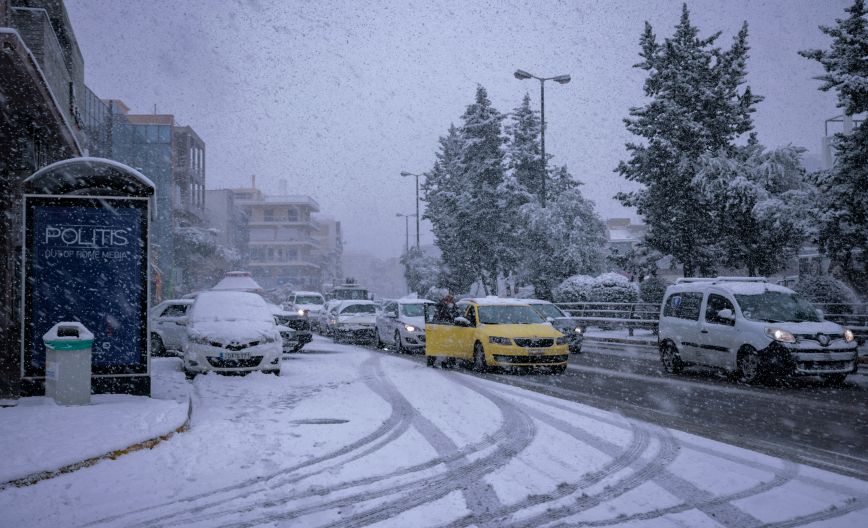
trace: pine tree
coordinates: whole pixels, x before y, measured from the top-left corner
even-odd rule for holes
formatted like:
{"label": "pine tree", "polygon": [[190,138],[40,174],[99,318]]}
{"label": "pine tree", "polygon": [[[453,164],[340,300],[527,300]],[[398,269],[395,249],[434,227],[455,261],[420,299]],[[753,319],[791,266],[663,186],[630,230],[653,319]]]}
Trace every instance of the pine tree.
{"label": "pine tree", "polygon": [[790,146],[767,151],[752,137],[747,146],[739,149],[733,154],[704,155],[693,183],[709,204],[715,204],[711,209],[713,233],[718,242],[723,263],[730,267],[746,269],[749,276],[770,275],[783,269],[798,252],[810,231],[809,209],[803,206],[813,201],[813,190],[806,182],[805,172],[801,159],[804,149]]}
{"label": "pine tree", "polygon": [[643,139],[642,143],[627,143],[630,158],[620,163],[616,170],[626,179],[644,185],[639,191],[618,194],[617,198],[625,205],[635,207],[648,225],[646,241],[649,247],[669,255],[684,266],[684,275],[713,274],[718,256],[710,206],[697,191],[694,180],[702,154],[733,151],[735,139],[751,130],[753,106],[762,99],[753,95],[749,88],[741,89],[745,77],[748,52],[746,22],[735,37],[729,50],[724,51],[714,46],[720,32],[704,39],[698,37],[699,29],[691,24],[688,9],[684,4],[680,21],[672,37],[659,44],[650,24],[646,22],[640,42],[642,62],[635,66],[649,72],[643,89],[651,100],[646,106],[630,108],[630,117],[624,120],[628,130]]}
{"label": "pine tree", "polygon": [[492,106],[484,87],[478,85],[474,103],[468,106],[462,118],[463,124],[460,130],[462,140],[461,147],[462,183],[456,210],[458,234],[464,244],[463,250],[469,252],[468,260],[475,269],[477,278],[482,281],[488,291],[496,291],[496,283],[501,271],[499,251],[508,233],[508,225],[504,220],[509,213],[499,207],[498,189],[504,181],[505,165],[503,147],[505,140],[502,134],[502,123],[504,116]]}
{"label": "pine tree", "polygon": [[[868,125],[863,120],[850,134],[837,134],[833,143],[836,154],[834,168],[815,174],[815,182],[821,194],[818,241],[820,248],[830,259],[845,279],[862,293],[868,293]],[[835,90],[839,106],[850,116],[868,111],[868,19],[864,0],[856,0],[846,11],[850,15],[845,19],[837,19],[834,27],[819,26],[821,31],[833,39],[830,50],[810,50],[799,52],[803,56],[821,63],[826,73],[817,78],[823,82],[819,89],[823,91]]]}
{"label": "pine tree", "polygon": [[509,137],[507,144],[507,154],[508,166],[518,183],[534,196],[539,196],[541,187],[541,180],[542,166],[541,161],[540,132],[541,121],[537,112],[530,109],[530,96],[526,93],[520,106],[514,109],[511,115],[511,123],[506,126],[506,131]]}

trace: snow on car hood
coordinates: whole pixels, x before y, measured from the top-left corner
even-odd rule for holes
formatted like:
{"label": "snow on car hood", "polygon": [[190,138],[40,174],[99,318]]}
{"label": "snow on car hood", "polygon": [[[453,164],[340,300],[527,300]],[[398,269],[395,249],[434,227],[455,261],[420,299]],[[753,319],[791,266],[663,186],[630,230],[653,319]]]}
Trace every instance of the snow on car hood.
{"label": "snow on car hood", "polygon": [[343,315],[343,314],[338,316],[338,322],[343,323],[375,324],[375,314],[353,314]]}
{"label": "snow on car hood", "polygon": [[222,343],[238,342],[242,343],[265,338],[277,339],[279,335],[277,326],[272,322],[264,321],[236,320],[234,321],[202,321],[191,324],[188,328],[188,334],[192,337],[206,337],[212,340]]}

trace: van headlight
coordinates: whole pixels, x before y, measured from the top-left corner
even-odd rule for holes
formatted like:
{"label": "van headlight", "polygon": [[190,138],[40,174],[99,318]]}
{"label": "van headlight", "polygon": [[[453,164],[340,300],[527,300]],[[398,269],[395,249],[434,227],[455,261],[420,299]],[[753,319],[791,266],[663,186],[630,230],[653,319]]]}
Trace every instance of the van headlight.
{"label": "van headlight", "polygon": [[407,332],[412,332],[416,331],[416,327],[415,327],[411,325],[405,325],[405,328]]}
{"label": "van headlight", "polygon": [[852,342],[855,340],[855,336],[851,329],[845,329],[843,334],[846,342]]}
{"label": "van headlight", "polygon": [[796,341],[795,336],[791,332],[778,328],[774,328],[770,327],[766,329],[766,335],[772,339],[779,342],[784,343],[795,343]]}
{"label": "van headlight", "polygon": [[503,337],[489,336],[489,343],[493,344],[504,345],[511,345],[513,344],[511,339],[507,337]]}

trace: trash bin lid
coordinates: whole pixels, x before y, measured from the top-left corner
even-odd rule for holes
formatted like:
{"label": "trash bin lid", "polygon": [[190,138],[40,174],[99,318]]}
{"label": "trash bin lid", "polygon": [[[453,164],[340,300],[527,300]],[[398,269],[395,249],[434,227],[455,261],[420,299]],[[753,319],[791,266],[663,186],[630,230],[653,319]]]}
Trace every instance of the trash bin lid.
{"label": "trash bin lid", "polygon": [[46,347],[52,350],[80,350],[92,347],[94,336],[83,324],[74,321],[72,322],[61,322],[54,325],[47,333],[42,336]]}

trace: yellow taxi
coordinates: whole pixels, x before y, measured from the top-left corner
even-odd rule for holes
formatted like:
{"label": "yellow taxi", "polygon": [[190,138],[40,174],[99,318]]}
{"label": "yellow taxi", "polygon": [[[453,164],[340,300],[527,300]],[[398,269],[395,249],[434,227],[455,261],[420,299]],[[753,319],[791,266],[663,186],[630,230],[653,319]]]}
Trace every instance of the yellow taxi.
{"label": "yellow taxi", "polygon": [[517,299],[486,297],[463,300],[452,310],[445,310],[443,306],[429,308],[426,318],[425,336],[426,344],[425,352],[428,366],[434,366],[438,359],[450,365],[458,362],[483,372],[493,367],[549,367],[553,372],[561,373],[565,371],[569,355],[568,338],[556,330],[528,305]]}

